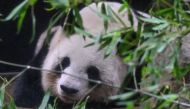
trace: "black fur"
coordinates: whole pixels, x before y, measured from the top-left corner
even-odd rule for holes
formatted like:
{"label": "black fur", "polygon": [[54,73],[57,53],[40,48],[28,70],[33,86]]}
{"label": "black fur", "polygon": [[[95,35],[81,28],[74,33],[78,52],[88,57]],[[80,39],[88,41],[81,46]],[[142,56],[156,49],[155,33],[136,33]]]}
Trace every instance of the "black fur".
{"label": "black fur", "polygon": [[[86,71],[87,74],[89,79],[100,81],[101,81],[100,72],[98,68],[94,66],[89,66]],[[97,84],[94,82],[89,82],[89,86],[91,87]]]}
{"label": "black fur", "polygon": [[42,100],[44,94],[41,86],[41,77],[40,72],[38,72],[34,70],[30,70],[26,72],[15,82],[13,92],[13,97],[17,106],[20,107],[27,107],[25,108],[37,107],[39,106]]}
{"label": "black fur", "polygon": [[[13,97],[17,106],[20,107],[25,107],[29,108],[34,107],[38,107],[41,103],[42,99],[44,95],[44,94],[41,83],[41,71],[34,70],[30,69],[29,69],[21,75],[15,82],[13,85]],[[47,53],[47,48],[45,44],[42,49],[37,56],[33,58],[29,65],[33,66],[38,67],[40,68],[43,61]]]}
{"label": "black fur", "polygon": [[64,57],[61,61],[55,68],[56,71],[62,71],[63,70],[70,65],[70,58],[68,57]]}

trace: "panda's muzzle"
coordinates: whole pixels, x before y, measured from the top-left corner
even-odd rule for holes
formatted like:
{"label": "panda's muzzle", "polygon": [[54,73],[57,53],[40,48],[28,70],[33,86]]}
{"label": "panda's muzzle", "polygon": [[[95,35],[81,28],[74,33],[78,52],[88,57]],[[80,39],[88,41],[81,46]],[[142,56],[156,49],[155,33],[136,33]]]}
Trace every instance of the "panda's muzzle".
{"label": "panda's muzzle", "polygon": [[67,87],[63,85],[60,85],[60,87],[64,93],[69,94],[74,94],[78,92],[79,90],[73,88]]}

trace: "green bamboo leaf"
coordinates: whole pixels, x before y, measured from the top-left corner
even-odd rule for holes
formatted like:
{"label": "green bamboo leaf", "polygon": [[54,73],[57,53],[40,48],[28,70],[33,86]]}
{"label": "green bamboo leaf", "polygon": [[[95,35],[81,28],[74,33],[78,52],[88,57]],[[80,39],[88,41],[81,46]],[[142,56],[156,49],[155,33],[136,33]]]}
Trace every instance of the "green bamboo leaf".
{"label": "green bamboo leaf", "polygon": [[166,43],[162,43],[162,45],[161,43],[157,51],[159,53],[163,52],[164,50],[167,46],[167,44]]}
{"label": "green bamboo leaf", "polygon": [[151,32],[145,32],[142,34],[143,38],[148,39],[146,38],[151,38],[155,37],[155,33]]}
{"label": "green bamboo leaf", "polygon": [[173,11],[173,9],[171,8],[164,8],[166,9],[159,10],[155,12],[157,16],[158,15],[162,15]]}
{"label": "green bamboo leaf", "polygon": [[48,104],[47,108],[48,107],[47,109],[57,109],[52,106],[53,105]]}
{"label": "green bamboo leaf", "polygon": [[[101,12],[102,11],[97,11],[91,10],[93,11],[100,17],[105,21],[109,21],[111,18],[109,15],[108,17],[109,13],[108,15]],[[108,9],[105,10],[110,11]]]}
{"label": "green bamboo leaf", "polygon": [[162,19],[154,18],[156,17],[148,18],[144,18],[140,17],[141,20],[148,23],[157,24],[166,23],[166,21]]}
{"label": "green bamboo leaf", "polygon": [[39,0],[29,0],[29,4],[32,6],[34,6],[37,2]]}
{"label": "green bamboo leaf", "polygon": [[168,101],[172,101],[178,98],[178,95],[176,94],[170,94],[166,95],[162,95],[161,98],[162,99],[164,99]]}
{"label": "green bamboo leaf", "polygon": [[[102,3],[101,8],[101,13],[105,15],[107,15],[106,7],[104,3]],[[106,32],[108,28],[108,20],[104,19],[104,28]]]}
{"label": "green bamboo leaf", "polygon": [[155,84],[157,85],[150,86],[146,88],[147,91],[152,92],[158,90],[159,86],[160,85]]}
{"label": "green bamboo leaf", "polygon": [[81,34],[82,36],[86,36],[92,38],[92,35],[84,30],[77,27],[74,27],[74,29],[76,32],[77,33]]}
{"label": "green bamboo leaf", "polygon": [[24,1],[14,8],[11,12],[5,19],[1,19],[0,21],[8,21],[12,19],[16,19],[14,18],[18,17],[19,14],[24,7],[25,9],[26,4],[27,6],[28,0],[24,0]]}
{"label": "green bamboo leaf", "polygon": [[50,29],[61,19],[64,14],[64,12],[56,12],[58,13],[54,14],[54,16],[50,19],[49,24],[47,29],[48,33],[48,37],[50,33]]}
{"label": "green bamboo leaf", "polygon": [[13,99],[11,97],[11,99],[8,105],[8,109],[17,109],[16,105]]}
{"label": "green bamboo leaf", "polygon": [[127,102],[127,109],[135,109],[134,103],[132,102]]}
{"label": "green bamboo leaf", "polygon": [[50,3],[50,7],[49,7],[45,10],[51,11],[52,10],[59,9],[63,10],[61,9],[66,9],[67,7],[70,8],[71,7],[70,4],[69,0],[45,0],[44,2],[48,3],[49,5]]}
{"label": "green bamboo leaf", "polygon": [[31,42],[35,39],[36,29],[36,18],[34,12],[34,7],[32,5],[31,9],[32,21],[32,37],[30,41]]}
{"label": "green bamboo leaf", "polygon": [[48,103],[50,96],[50,91],[48,91],[44,94],[46,95],[44,96],[41,104],[38,109],[46,109],[46,107]]}
{"label": "green bamboo leaf", "polygon": [[90,43],[84,46],[85,47],[89,47],[95,44],[94,42],[92,43]]}
{"label": "green bamboo leaf", "polygon": [[[74,11],[75,20],[74,18],[75,21],[74,22],[75,26],[77,26],[82,29],[85,28],[83,26],[83,22],[81,16],[79,12],[79,9],[75,8]],[[75,25],[75,23],[76,23],[76,24]]]}
{"label": "green bamboo leaf", "polygon": [[70,4],[69,0],[56,0],[58,1],[62,4],[68,7],[70,6]]}
{"label": "green bamboo leaf", "polygon": [[129,8],[129,5],[125,0],[123,5],[122,3],[122,5],[119,9],[118,12],[121,12]]}
{"label": "green bamboo leaf", "polygon": [[17,24],[17,33],[19,33],[22,27],[23,22],[27,12],[27,8],[24,9],[24,10],[20,12],[19,18]]}
{"label": "green bamboo leaf", "polygon": [[5,95],[4,97],[5,93],[5,85],[3,84],[0,89],[0,107],[3,107],[4,103],[4,99]]}
{"label": "green bamboo leaf", "polygon": [[123,25],[124,28],[127,28],[129,26],[126,24],[127,23],[123,21],[117,13],[118,12],[114,12],[110,6],[108,6],[108,10],[110,10],[112,14],[111,18],[115,19],[113,20]]}
{"label": "green bamboo leaf", "polygon": [[149,50],[145,50],[144,54],[143,54],[141,59],[140,60],[141,65],[149,55]]}
{"label": "green bamboo leaf", "polygon": [[133,96],[134,96],[135,92],[128,92],[123,94],[122,94],[109,97],[110,100],[115,100],[120,99],[121,100],[125,100]]}
{"label": "green bamboo leaf", "polygon": [[77,105],[72,108],[74,109],[86,109],[86,105],[88,101],[89,97],[89,95],[84,101],[82,100],[78,100],[80,101],[76,104]]}
{"label": "green bamboo leaf", "polygon": [[111,54],[114,49],[115,49],[117,45],[120,40],[120,38],[121,34],[119,32],[115,32],[113,37],[112,38],[111,43],[107,46],[106,55],[107,55]]}
{"label": "green bamboo leaf", "polygon": [[159,25],[158,25],[152,28],[153,30],[157,31],[162,30],[168,27],[169,25],[169,23],[164,23]]}

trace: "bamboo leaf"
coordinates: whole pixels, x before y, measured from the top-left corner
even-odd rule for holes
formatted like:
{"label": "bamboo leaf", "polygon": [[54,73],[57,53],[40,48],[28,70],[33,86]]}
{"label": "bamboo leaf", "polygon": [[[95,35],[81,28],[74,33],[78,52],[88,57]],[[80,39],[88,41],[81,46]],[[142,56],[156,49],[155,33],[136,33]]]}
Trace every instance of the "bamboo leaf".
{"label": "bamboo leaf", "polygon": [[166,21],[162,19],[154,18],[156,17],[148,18],[144,18],[140,17],[141,20],[148,23],[157,24],[166,23]]}
{"label": "bamboo leaf", "polygon": [[13,99],[11,97],[11,99],[8,105],[8,109],[17,109],[16,105]]}
{"label": "bamboo leaf", "polygon": [[168,27],[170,25],[168,23],[164,23],[159,25],[158,25],[152,28],[153,30],[158,31],[162,30]]}
{"label": "bamboo leaf", "polygon": [[3,107],[4,106],[4,102],[5,92],[5,85],[3,84],[0,89],[0,107]]}
{"label": "bamboo leaf", "polygon": [[[105,4],[103,3],[102,2],[101,9],[101,13],[105,15],[107,15],[106,8]],[[108,28],[108,20],[104,19],[104,28],[106,32]]]}
{"label": "bamboo leaf", "polygon": [[19,18],[17,24],[17,33],[19,33],[22,27],[23,22],[27,12],[27,8],[24,9],[24,10],[20,12]]}
{"label": "bamboo leaf", "polygon": [[80,35],[86,36],[92,38],[92,35],[84,30],[81,29],[77,27],[74,27],[74,29],[76,32],[77,33],[82,34]]}
{"label": "bamboo leaf", "polygon": [[38,109],[46,109],[46,107],[48,103],[50,96],[50,91],[48,91],[44,94],[46,95],[44,96],[41,104]]}
{"label": "bamboo leaf", "polygon": [[10,13],[5,19],[1,19],[1,21],[8,21],[12,19],[14,19],[20,15],[21,10],[25,8],[26,5],[27,7],[28,0],[24,0],[24,1],[14,8]]}
{"label": "bamboo leaf", "polygon": [[123,100],[127,99],[131,97],[136,93],[134,92],[128,92],[123,94],[112,96],[108,99],[113,100],[117,100],[118,99]]}
{"label": "bamboo leaf", "polygon": [[120,38],[121,34],[119,32],[115,32],[115,33],[112,39],[110,44],[109,45],[108,47],[107,45],[106,55],[110,55],[114,49],[115,49],[117,45],[120,40]]}
{"label": "bamboo leaf", "polygon": [[74,106],[74,108],[72,109],[86,109],[86,105],[89,98],[89,96],[83,101],[80,100],[77,104],[78,105]]}
{"label": "bamboo leaf", "polygon": [[36,32],[36,18],[34,12],[34,8],[33,5],[31,9],[32,21],[32,37],[30,41],[31,42],[34,40]]}
{"label": "bamboo leaf", "polygon": [[37,3],[38,0],[29,0],[30,5],[33,6]]}

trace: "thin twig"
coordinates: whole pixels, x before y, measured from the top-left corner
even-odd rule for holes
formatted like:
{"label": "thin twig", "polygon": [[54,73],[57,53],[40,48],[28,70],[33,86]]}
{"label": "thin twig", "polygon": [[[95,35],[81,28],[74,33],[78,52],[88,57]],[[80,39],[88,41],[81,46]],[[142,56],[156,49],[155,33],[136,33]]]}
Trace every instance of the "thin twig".
{"label": "thin twig", "polygon": [[84,100],[86,96],[94,90],[99,84],[97,84],[85,92],[84,96],[82,96],[80,100],[77,104],[78,105]]}
{"label": "thin twig", "polygon": [[3,88],[7,87],[7,86],[20,76],[29,69],[31,68],[29,67],[27,67],[24,69],[19,73],[12,78],[5,84]]}
{"label": "thin twig", "polygon": [[136,68],[133,68],[133,76],[135,87],[136,90],[138,90],[138,88],[136,76]]}
{"label": "thin twig", "polygon": [[63,25],[63,30],[64,30],[68,20],[71,9],[70,8],[65,18]]}
{"label": "thin twig", "polygon": [[[29,68],[33,70],[42,71],[52,72],[64,74],[77,78],[92,82],[98,84],[106,85],[111,87],[120,88],[119,86],[113,86],[112,84],[108,84],[104,82],[96,80],[84,78],[74,75],[70,74],[60,71],[45,69],[43,69],[36,67],[28,65],[25,65],[13,63],[1,60],[0,59],[0,63],[12,66],[23,68]],[[133,90],[129,88],[128,90]]]}
{"label": "thin twig", "polygon": [[11,72],[3,71],[5,72],[0,72],[0,76],[13,76],[19,73],[20,73],[20,71],[18,72]]}
{"label": "thin twig", "polygon": [[[22,72],[18,74],[7,83],[6,86],[9,84],[22,74],[26,71],[30,69],[42,71],[45,71],[58,73],[62,73],[64,72],[58,71],[43,69],[40,68],[27,65],[18,64],[4,61],[2,60],[0,60],[0,63],[12,66],[18,67],[25,68],[25,69],[21,71]],[[158,99],[162,100],[166,100],[167,102],[167,98],[161,97],[151,93],[138,89],[126,88],[123,89],[127,90],[137,92],[142,94],[145,95]],[[71,76],[81,79],[96,83],[98,86],[98,84],[105,85],[115,88],[120,88],[120,86],[117,86],[105,83],[105,82],[93,80],[92,79],[88,79],[76,76],[77,75],[72,75],[67,73],[63,73],[70,76]],[[172,103],[183,106],[190,107],[190,104],[183,102],[182,102],[178,100],[174,100],[170,102],[172,102]]]}
{"label": "thin twig", "polygon": [[[151,93],[140,90],[138,90],[136,91],[144,95],[145,95],[158,99],[162,100],[166,100],[167,102],[167,98],[161,97]],[[178,105],[189,107],[190,107],[190,104],[183,102],[182,102],[178,100],[174,100],[170,102],[177,104]]]}

